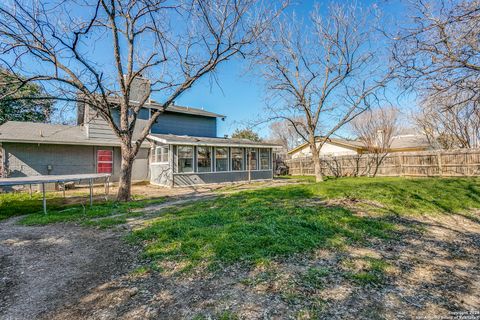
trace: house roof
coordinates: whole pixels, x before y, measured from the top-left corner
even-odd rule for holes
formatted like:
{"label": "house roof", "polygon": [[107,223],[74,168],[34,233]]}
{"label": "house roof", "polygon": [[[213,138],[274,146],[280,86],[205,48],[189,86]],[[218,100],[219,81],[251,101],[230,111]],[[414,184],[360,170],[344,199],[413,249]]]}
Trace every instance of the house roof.
{"label": "house roof", "polygon": [[[220,118],[224,118],[227,116],[219,114],[203,110],[203,109],[189,107],[187,106],[183,106],[173,105],[166,108],[166,111],[178,113],[182,113],[187,114],[203,116],[207,117]],[[161,104],[158,103],[154,101],[153,100],[150,104],[146,104],[145,106],[146,108],[159,109],[161,108]]]}
{"label": "house roof", "polygon": [[401,135],[395,136],[392,138],[392,142],[390,148],[391,149],[395,150],[400,149],[407,149],[426,148],[430,145],[428,140],[425,135],[411,134],[407,134],[405,135]]}
{"label": "house roof", "polygon": [[242,147],[263,147],[280,148],[281,145],[271,143],[263,142],[257,142],[246,139],[228,138],[220,138],[198,137],[181,135],[163,134],[150,134],[147,138],[164,144],[185,145],[213,146],[219,146]]}
{"label": "house roof", "polygon": [[115,140],[88,139],[86,133],[86,129],[82,126],[59,125],[55,124],[15,121],[9,121],[0,126],[0,142],[34,143],[48,144],[87,145],[110,146],[120,146],[120,142]]}
{"label": "house roof", "polygon": [[[412,134],[408,134],[406,135],[400,135],[392,137],[392,142],[390,148],[391,151],[404,151],[420,149],[426,149],[429,145],[428,141],[425,136]],[[333,138],[329,138],[327,142],[332,144],[337,145],[354,150],[365,150],[365,146],[361,141],[355,140],[349,140]],[[308,146],[308,143],[304,143],[289,151],[288,150],[288,154],[292,154],[297,152]],[[316,142],[325,139],[322,137],[316,137]]]}
{"label": "house roof", "polygon": [[[363,144],[359,141],[352,140],[348,140],[333,138],[329,138],[328,137],[327,142],[332,144],[341,146],[349,149],[356,150],[361,149],[363,148]],[[288,154],[292,154],[297,152],[308,146],[308,143],[304,143],[288,151]],[[321,141],[326,139],[323,137],[316,137],[316,142]]]}

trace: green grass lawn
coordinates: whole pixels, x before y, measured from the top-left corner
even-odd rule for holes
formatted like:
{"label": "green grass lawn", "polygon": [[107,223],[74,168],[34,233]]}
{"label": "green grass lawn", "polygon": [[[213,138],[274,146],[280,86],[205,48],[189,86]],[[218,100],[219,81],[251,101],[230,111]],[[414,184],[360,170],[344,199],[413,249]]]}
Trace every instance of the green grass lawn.
{"label": "green grass lawn", "polygon": [[[41,194],[34,193],[31,198],[28,193],[8,193],[4,194],[0,194],[0,220],[6,219],[13,216],[26,215],[19,223],[29,225],[39,225],[58,222],[82,222],[86,224],[97,225],[104,227],[125,222],[125,216],[117,217],[109,219],[108,216],[125,214],[129,212],[133,209],[142,208],[148,205],[153,204],[161,203],[166,200],[162,198],[152,199],[146,199],[136,196],[134,200],[128,203],[120,203],[113,201],[107,201],[94,203],[92,207],[88,206],[88,193],[77,193],[73,195],[83,200],[83,204],[76,203],[72,204],[72,195],[65,199],[57,193],[47,193],[47,214],[43,214],[43,204]],[[105,217],[101,221],[97,222],[91,220],[102,217]]]}
{"label": "green grass lawn", "polygon": [[[303,183],[220,195],[216,199],[197,202],[164,211],[146,225],[130,234],[129,239],[144,244],[146,257],[155,262],[165,261],[180,262],[188,269],[201,264],[213,268],[238,262],[246,264],[262,263],[279,257],[308,252],[321,248],[340,250],[349,245],[367,245],[372,241],[388,241],[398,237],[398,217],[426,214],[431,215],[460,213],[478,221],[478,216],[470,215],[468,209],[480,208],[480,179],[443,179],[431,178],[417,179],[395,178],[352,178],[330,179],[321,183],[313,183],[311,178],[303,178]],[[104,227],[125,223],[127,215],[133,208],[141,208],[149,204],[161,202],[165,199],[141,199],[127,203],[108,202],[97,204],[92,208],[75,205],[62,205],[62,199],[48,199],[49,212],[46,216],[41,211],[41,202],[38,194],[31,200],[27,194],[0,195],[0,219],[14,215],[27,214],[20,222],[27,225],[72,221]],[[369,214],[357,215],[354,209],[359,209]],[[364,277],[374,277],[368,273]]]}
{"label": "green grass lawn", "polygon": [[480,179],[474,178],[422,178],[418,179],[396,178],[374,178],[361,177],[353,178],[331,179],[322,183],[312,183],[307,187],[313,194],[330,199],[343,198],[354,200],[369,200],[374,201],[383,206],[386,211],[400,215],[419,214],[456,213],[473,208],[480,208]]}
{"label": "green grass lawn", "polygon": [[[16,192],[14,193],[8,193],[0,194],[0,220],[6,219],[13,216],[29,214],[41,212],[43,211],[42,193],[33,193],[31,197],[28,193],[22,192]],[[71,207],[66,200],[57,193],[48,192],[46,195],[47,199],[47,204],[48,210],[53,212]],[[87,200],[88,194],[86,193],[77,193],[73,195],[71,194],[68,196],[81,197]]]}
{"label": "green grass lawn", "polygon": [[[240,262],[250,264],[296,253],[308,252],[318,248],[340,249],[346,245],[365,244],[376,239],[384,240],[395,238],[397,227],[395,216],[460,213],[471,208],[480,208],[480,179],[415,179],[393,178],[345,178],[331,179],[321,183],[309,183],[249,191],[223,196],[217,199],[193,204],[168,211],[144,228],[136,231],[131,235],[131,239],[143,242],[145,246],[145,256],[152,260],[182,262],[186,269],[202,264],[212,267]],[[325,205],[320,200],[347,199],[352,203],[374,213],[370,216],[357,215],[342,206]]]}
{"label": "green grass lawn", "polygon": [[348,210],[340,207],[335,208],[319,206],[309,207],[301,202],[313,196],[307,187],[292,186],[284,188],[272,188],[245,192],[221,197],[215,200],[192,204],[167,212],[149,226],[133,233],[131,238],[146,241],[146,256],[155,259],[168,259],[186,262],[188,268],[204,262],[214,267],[220,264],[228,264],[240,261],[249,262],[261,262],[278,256],[301,252],[320,247],[340,248],[346,244],[365,242],[373,238],[390,238],[395,225],[375,218],[370,219],[358,217]]}
{"label": "green grass lawn", "polygon": [[127,203],[112,201],[107,201],[103,203],[94,204],[91,208],[89,205],[82,206],[76,205],[69,205],[65,207],[61,207],[54,209],[49,208],[48,213],[39,212],[31,214],[20,220],[20,224],[31,225],[43,225],[51,223],[64,222],[80,222],[86,225],[97,226],[104,228],[124,223],[126,222],[127,215],[131,216],[136,215],[141,215],[141,212],[131,213],[132,210],[142,208],[148,205],[158,204],[164,202],[163,198],[157,199],[148,199],[134,200]]}

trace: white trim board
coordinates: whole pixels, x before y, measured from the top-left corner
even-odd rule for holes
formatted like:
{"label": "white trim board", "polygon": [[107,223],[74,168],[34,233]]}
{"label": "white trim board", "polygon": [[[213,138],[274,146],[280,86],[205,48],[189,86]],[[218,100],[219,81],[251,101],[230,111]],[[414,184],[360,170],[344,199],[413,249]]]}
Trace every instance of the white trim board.
{"label": "white trim board", "polygon": [[[169,141],[169,140],[149,135],[148,134],[147,138],[163,144],[173,145],[190,146],[199,146],[222,147],[234,147],[257,148],[268,148],[277,149],[281,148],[280,146],[267,144],[255,144],[229,143],[224,143],[221,141],[215,142],[195,142],[191,141],[187,142]],[[220,139],[222,138],[217,138]]]}

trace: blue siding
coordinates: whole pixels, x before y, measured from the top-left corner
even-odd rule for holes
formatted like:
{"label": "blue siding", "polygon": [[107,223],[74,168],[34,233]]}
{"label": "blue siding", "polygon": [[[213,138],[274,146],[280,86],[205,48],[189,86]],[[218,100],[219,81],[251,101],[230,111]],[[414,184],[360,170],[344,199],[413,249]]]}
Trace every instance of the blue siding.
{"label": "blue siding", "polygon": [[178,113],[166,112],[159,116],[156,122],[152,127],[151,132],[155,134],[164,134],[185,135],[207,137],[217,137],[216,124],[216,118],[205,117]]}
{"label": "blue siding", "polygon": [[[163,134],[184,135],[204,137],[217,137],[217,118],[194,115],[171,112],[167,111],[160,115],[156,122],[151,129],[151,133],[158,134]],[[148,108],[141,108],[137,119],[148,120],[150,115]],[[112,113],[117,125],[119,122],[119,114],[118,110],[113,110]]]}
{"label": "blue siding", "polygon": [[149,118],[149,109],[145,108],[142,108],[139,113],[138,116],[138,118],[144,120],[148,120]]}
{"label": "blue siding", "polygon": [[[143,108],[142,108],[139,113],[138,115],[138,119],[144,120],[148,120],[149,118],[149,109]],[[116,124],[119,125],[120,121],[120,111],[117,109],[112,109],[111,112],[113,118]]]}

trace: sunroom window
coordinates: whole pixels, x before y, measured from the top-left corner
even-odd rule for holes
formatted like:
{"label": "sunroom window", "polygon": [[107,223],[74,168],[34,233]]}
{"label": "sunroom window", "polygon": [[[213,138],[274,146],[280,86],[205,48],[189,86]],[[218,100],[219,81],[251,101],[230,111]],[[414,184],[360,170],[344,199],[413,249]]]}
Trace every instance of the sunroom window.
{"label": "sunroom window", "polygon": [[164,163],[168,162],[168,146],[160,146],[155,148],[155,162],[158,163]]}
{"label": "sunroom window", "polygon": [[194,158],[193,160],[194,152],[194,148],[191,146],[179,146],[177,147],[178,167],[178,172],[180,173],[184,173],[193,172],[193,168]]}
{"label": "sunroom window", "polygon": [[239,171],[243,170],[244,166],[243,167],[244,159],[244,149],[242,148],[231,148],[232,168],[233,171]]}
{"label": "sunroom window", "polygon": [[255,149],[251,148],[250,150],[249,148],[247,155],[249,167],[249,170],[257,170],[257,149]]}
{"label": "sunroom window", "polygon": [[199,146],[197,148],[197,164],[198,172],[211,172],[212,170],[211,166],[212,164],[212,154],[211,147]]}
{"label": "sunroom window", "polygon": [[217,172],[226,171],[228,171],[228,148],[226,147],[219,147],[215,148],[215,167]]}
{"label": "sunroom window", "polygon": [[260,159],[260,169],[262,170],[266,170],[270,169],[270,154],[269,149],[260,149],[260,155],[259,153]]}

